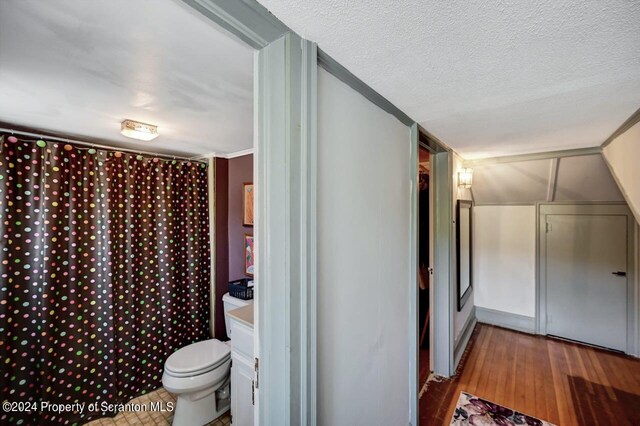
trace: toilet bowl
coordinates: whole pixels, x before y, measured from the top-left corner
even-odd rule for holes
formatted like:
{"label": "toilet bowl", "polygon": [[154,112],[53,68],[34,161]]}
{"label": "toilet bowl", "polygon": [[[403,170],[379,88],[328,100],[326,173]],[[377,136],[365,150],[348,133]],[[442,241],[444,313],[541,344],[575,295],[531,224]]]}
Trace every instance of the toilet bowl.
{"label": "toilet bowl", "polygon": [[165,363],[162,381],[164,387],[168,392],[177,395],[177,403],[175,408],[173,425],[203,425],[212,421],[228,410],[230,403],[229,395],[230,349],[228,345],[215,339],[211,339],[189,345],[177,351],[170,356]]}
{"label": "toilet bowl", "polygon": [[[204,425],[214,420],[228,410],[230,406],[230,373],[231,359],[229,342],[222,342],[216,339],[209,339],[186,346],[173,353],[165,362],[162,382],[165,389],[178,397],[174,413],[173,425],[178,426],[186,425],[191,426]],[[225,326],[229,324],[227,317],[227,311],[252,303],[225,294],[224,299]]]}

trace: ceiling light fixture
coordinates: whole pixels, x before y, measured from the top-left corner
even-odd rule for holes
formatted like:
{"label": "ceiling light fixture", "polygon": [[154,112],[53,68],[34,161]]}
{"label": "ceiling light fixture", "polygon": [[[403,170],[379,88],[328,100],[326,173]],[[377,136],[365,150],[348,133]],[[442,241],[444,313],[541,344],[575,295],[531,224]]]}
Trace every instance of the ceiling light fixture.
{"label": "ceiling light fixture", "polygon": [[132,120],[126,119],[121,124],[121,134],[127,137],[144,141],[150,141],[154,139],[159,135],[157,130],[157,126],[139,122]]}

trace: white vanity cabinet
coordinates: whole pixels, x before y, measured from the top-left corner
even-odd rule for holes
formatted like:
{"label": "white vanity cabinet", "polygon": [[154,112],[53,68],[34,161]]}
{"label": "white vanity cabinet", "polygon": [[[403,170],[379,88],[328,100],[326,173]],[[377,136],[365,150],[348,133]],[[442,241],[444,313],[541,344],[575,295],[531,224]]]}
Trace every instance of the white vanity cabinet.
{"label": "white vanity cabinet", "polygon": [[232,361],[231,372],[231,413],[233,426],[254,426],[254,411],[253,390],[255,373],[254,372],[253,329],[253,305],[228,312],[231,323],[231,357]]}

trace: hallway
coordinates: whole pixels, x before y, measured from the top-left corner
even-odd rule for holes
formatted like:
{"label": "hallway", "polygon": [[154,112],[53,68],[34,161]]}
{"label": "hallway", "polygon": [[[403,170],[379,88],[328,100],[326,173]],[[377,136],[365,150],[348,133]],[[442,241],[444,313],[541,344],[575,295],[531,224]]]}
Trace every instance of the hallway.
{"label": "hallway", "polygon": [[449,425],[459,394],[463,391],[541,419],[559,425],[640,425],[640,360],[616,353],[555,339],[531,335],[478,323],[456,376],[451,380],[430,383],[420,403],[420,425]]}

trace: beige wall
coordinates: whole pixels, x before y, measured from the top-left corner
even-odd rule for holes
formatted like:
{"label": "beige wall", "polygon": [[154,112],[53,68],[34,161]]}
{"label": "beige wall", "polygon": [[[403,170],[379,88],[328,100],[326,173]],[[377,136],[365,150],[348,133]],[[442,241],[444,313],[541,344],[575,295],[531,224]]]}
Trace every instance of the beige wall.
{"label": "beige wall", "polygon": [[633,212],[637,221],[640,221],[640,123],[637,124],[615,139],[603,149],[603,155],[628,204]]}
{"label": "beige wall", "polygon": [[[603,156],[635,217],[637,222],[640,222],[640,123],[637,123],[624,133],[616,138],[603,149]],[[638,232],[638,225],[636,225],[636,286],[637,306],[640,306],[640,232]],[[636,322],[637,342],[640,342],[640,308],[636,314]],[[637,346],[635,355],[640,355],[640,343]]]}

